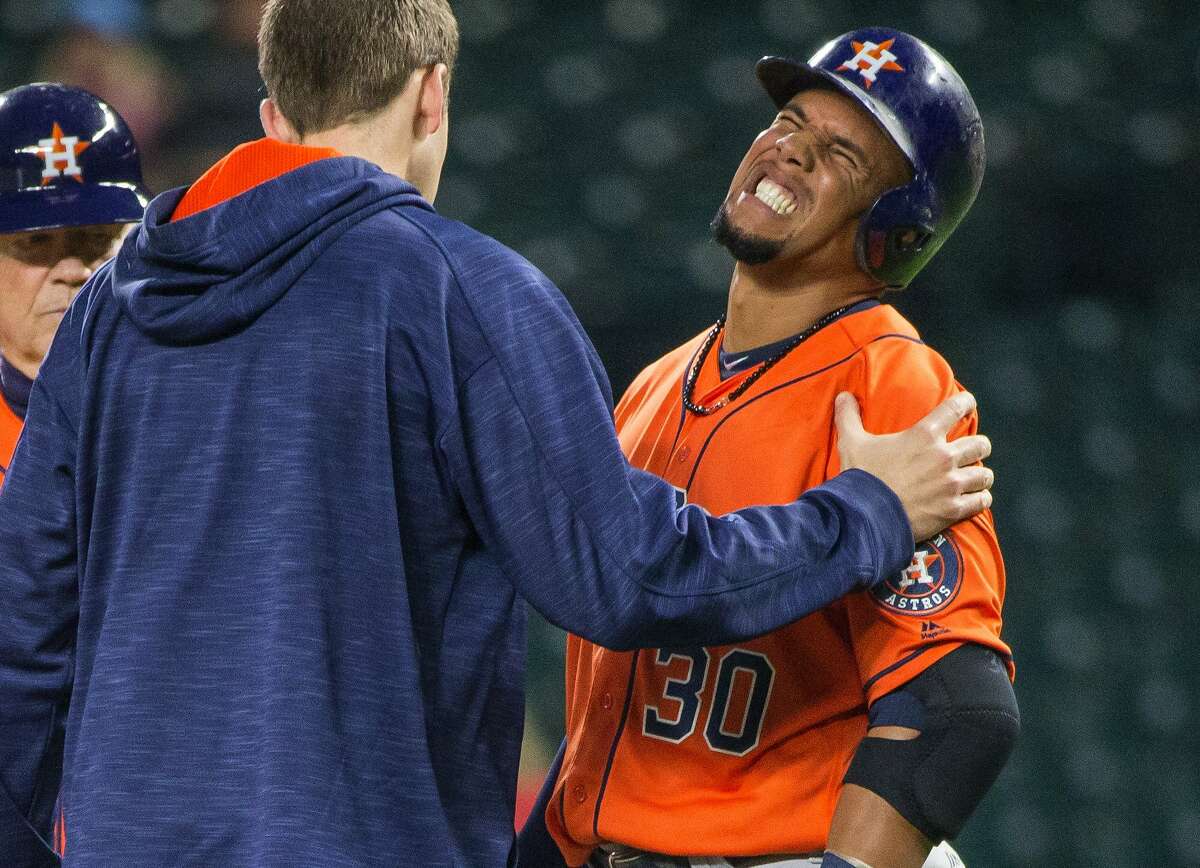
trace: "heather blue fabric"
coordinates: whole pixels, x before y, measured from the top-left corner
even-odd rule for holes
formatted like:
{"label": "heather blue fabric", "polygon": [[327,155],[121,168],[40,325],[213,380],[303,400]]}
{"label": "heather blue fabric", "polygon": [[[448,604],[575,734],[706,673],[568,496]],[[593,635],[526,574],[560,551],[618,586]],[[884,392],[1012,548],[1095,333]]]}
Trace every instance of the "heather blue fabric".
{"label": "heather blue fabric", "polygon": [[612,428],[610,388],[594,351],[562,296],[536,269],[500,244],[435,213],[409,185],[357,159],[338,158],[314,163],[178,223],[167,222],[182,192],[166,193],[69,310],[33,389],[25,432],[0,500],[0,864],[53,864],[44,845],[61,776],[70,866],[501,866],[512,857],[515,778],[523,723],[524,597],[555,623],[603,645],[721,644],[772,630],[905,566],[913,543],[897,498],[877,480],[860,472],[847,473],[791,505],[716,518],[695,507],[677,508],[672,487],[625,464]]}

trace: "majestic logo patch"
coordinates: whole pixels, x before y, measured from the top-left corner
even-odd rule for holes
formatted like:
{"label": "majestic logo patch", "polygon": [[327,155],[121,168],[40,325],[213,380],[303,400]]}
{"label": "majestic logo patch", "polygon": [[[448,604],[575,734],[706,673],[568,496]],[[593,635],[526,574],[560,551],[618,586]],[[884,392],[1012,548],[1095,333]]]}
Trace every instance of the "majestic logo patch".
{"label": "majestic logo patch", "polygon": [[921,640],[931,640],[949,632],[948,629],[933,621],[921,621]]}
{"label": "majestic logo patch", "polygon": [[51,138],[40,140],[36,146],[30,146],[20,149],[20,153],[29,153],[37,155],[43,160],[45,165],[41,181],[42,186],[52,183],[55,179],[65,176],[73,178],[77,182],[83,183],[83,174],[76,157],[91,146],[91,142],[80,142],[79,136],[64,136],[61,126],[56,122],[52,126]]}
{"label": "majestic logo patch", "polygon": [[866,88],[870,89],[877,79],[880,71],[904,72],[905,68],[896,63],[897,56],[889,50],[894,43],[895,39],[890,39],[878,45],[870,41],[864,42],[852,41],[852,45],[857,54],[837,68],[837,71],[857,71],[865,81]]}
{"label": "majestic logo patch", "polygon": [[[943,610],[955,597],[961,586],[961,553],[951,537],[940,535],[934,539],[918,546],[910,565],[898,574],[875,586],[872,592],[878,604],[890,611],[903,615],[924,616]],[[935,633],[936,629],[927,632]]]}

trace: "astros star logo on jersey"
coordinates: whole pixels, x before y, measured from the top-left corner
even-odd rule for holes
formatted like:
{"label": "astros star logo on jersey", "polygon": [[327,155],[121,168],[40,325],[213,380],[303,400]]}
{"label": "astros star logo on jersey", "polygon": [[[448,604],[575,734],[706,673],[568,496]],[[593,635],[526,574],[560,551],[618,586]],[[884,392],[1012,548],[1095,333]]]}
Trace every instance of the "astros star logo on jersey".
{"label": "astros star logo on jersey", "polygon": [[944,609],[957,594],[961,583],[961,556],[955,543],[948,535],[943,534],[917,548],[910,564],[898,574],[877,585],[872,591],[876,602],[889,611],[907,615],[927,615]]}
{"label": "astros star logo on jersey", "polygon": [[84,181],[82,170],[77,161],[77,157],[91,145],[90,141],[81,142],[78,136],[64,136],[60,124],[55,122],[52,127],[51,137],[40,140],[38,144],[23,148],[18,152],[35,154],[43,160],[45,165],[41,180],[41,187],[53,183],[56,179],[64,176],[69,177],[80,183]]}
{"label": "astros star logo on jersey", "polygon": [[838,71],[857,71],[865,81],[866,88],[870,89],[877,79],[880,71],[905,72],[904,68],[897,63],[897,56],[889,50],[896,40],[891,38],[878,45],[870,41],[864,42],[852,41],[852,45],[857,54],[852,58],[844,62],[838,67]]}

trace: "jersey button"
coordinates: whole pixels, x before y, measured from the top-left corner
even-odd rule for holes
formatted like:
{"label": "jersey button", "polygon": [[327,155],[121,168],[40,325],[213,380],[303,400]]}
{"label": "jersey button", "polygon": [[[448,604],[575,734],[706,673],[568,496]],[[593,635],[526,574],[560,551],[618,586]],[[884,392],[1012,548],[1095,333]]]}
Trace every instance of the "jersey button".
{"label": "jersey button", "polygon": [[613,705],[613,700],[611,694],[605,691],[601,698],[601,705],[604,710],[610,710]]}
{"label": "jersey button", "polygon": [[690,446],[684,445],[678,450],[676,460],[680,463],[685,463],[691,454]]}
{"label": "jersey button", "polygon": [[587,791],[583,784],[576,784],[572,789],[572,795],[578,803],[584,803],[587,797]]}

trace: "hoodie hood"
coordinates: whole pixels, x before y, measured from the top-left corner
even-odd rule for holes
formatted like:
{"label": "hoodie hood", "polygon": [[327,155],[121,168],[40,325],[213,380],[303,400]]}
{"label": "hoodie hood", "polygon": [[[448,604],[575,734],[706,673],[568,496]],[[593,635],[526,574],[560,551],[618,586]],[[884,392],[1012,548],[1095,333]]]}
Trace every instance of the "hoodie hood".
{"label": "hoodie hood", "polygon": [[126,238],[111,271],[112,291],[123,309],[140,331],[164,343],[185,344],[214,340],[244,328],[281,298],[325,249],[356,224],[387,208],[410,205],[433,211],[412,185],[357,157],[335,157],[311,163],[174,223],[171,218],[187,190],[182,188],[166,192],[149,203],[143,222]]}

